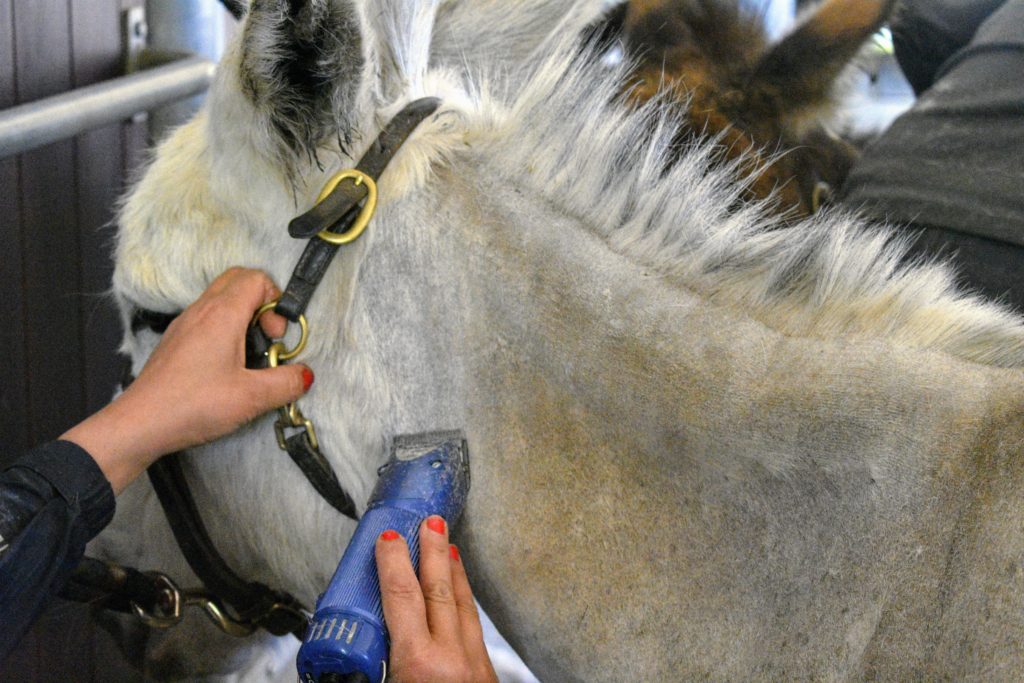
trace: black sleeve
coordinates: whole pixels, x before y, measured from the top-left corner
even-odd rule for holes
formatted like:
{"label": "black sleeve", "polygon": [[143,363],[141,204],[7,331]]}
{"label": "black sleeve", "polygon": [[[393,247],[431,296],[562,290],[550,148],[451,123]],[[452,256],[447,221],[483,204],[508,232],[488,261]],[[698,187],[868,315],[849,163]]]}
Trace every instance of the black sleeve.
{"label": "black sleeve", "polygon": [[4,660],[42,610],[49,598],[58,592],[83,556],[86,544],[108,524],[113,515],[115,504],[112,488],[93,458],[75,443],[57,441],[33,450],[0,474],[0,661]]}
{"label": "black sleeve", "polygon": [[899,0],[890,23],[898,62],[908,80],[917,94],[924,92],[943,74],[946,62],[971,41],[980,26],[1008,0]]}

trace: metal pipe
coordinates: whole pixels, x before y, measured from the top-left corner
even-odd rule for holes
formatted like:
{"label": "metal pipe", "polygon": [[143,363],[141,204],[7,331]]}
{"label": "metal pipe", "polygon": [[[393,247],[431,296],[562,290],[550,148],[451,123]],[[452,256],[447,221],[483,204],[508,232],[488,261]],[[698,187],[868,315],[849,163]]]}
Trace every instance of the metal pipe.
{"label": "metal pipe", "polygon": [[[223,53],[225,42],[225,20],[228,14],[218,0],[147,0],[145,5],[148,28],[148,47],[158,53],[187,53],[205,57],[218,62]],[[161,141],[168,132],[191,118],[201,106],[203,98],[198,97],[180,101],[152,112],[149,120],[150,138],[155,141]]]}
{"label": "metal pipe", "polygon": [[216,64],[202,57],[190,57],[170,64],[72,91],[0,112],[0,158],[11,156],[54,142],[73,137],[83,132],[127,119],[134,115],[205,91],[212,82]]}

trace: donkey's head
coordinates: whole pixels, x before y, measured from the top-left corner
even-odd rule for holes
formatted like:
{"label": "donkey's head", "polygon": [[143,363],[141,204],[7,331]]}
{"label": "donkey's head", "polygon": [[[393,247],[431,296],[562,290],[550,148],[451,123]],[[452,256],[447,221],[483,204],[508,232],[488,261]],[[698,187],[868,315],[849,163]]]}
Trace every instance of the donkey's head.
{"label": "donkey's head", "polygon": [[821,120],[831,104],[835,82],[844,68],[886,18],[894,0],[827,0],[806,16],[789,35],[771,47],[760,19],[741,10],[737,0],[633,0],[619,11],[627,55],[638,62],[630,98],[637,103],[647,101],[663,90],[669,91],[685,122],[682,137],[719,136],[722,155],[728,159],[741,158],[741,170],[751,178],[750,194],[760,198],[776,192],[781,200],[780,208],[806,215],[813,212],[824,189],[842,184],[856,155],[856,149],[830,132]]}
{"label": "donkey's head", "polygon": [[578,31],[602,13],[602,0],[521,0],[513,5],[501,0],[250,0],[237,3],[243,21],[240,33],[225,56],[211,97],[208,117],[214,156],[230,165],[222,170],[224,175],[252,174],[255,162],[261,175],[282,177],[300,204],[320,187],[324,170],[350,161],[367,145],[389,116],[410,100],[427,95],[440,96],[449,103],[463,99],[465,69],[491,63],[510,73],[523,68],[540,46],[553,33]]}
{"label": "donkey's head", "polygon": [[[240,146],[286,176],[295,189],[302,190],[307,173],[332,163],[323,154],[347,154],[372,123],[373,114],[385,99],[396,94],[395,84],[416,76],[406,71],[409,50],[429,50],[433,2],[419,3],[432,9],[423,13],[426,22],[419,21],[417,10],[398,12],[397,6],[412,3],[374,3],[361,0],[251,0],[245,8],[241,37],[234,42],[222,63],[221,76],[213,92],[209,117],[213,132],[213,145],[226,141],[217,151],[230,151]],[[405,44],[386,43],[381,39],[388,21],[408,20],[410,30],[386,32],[387,37],[403,36]]]}

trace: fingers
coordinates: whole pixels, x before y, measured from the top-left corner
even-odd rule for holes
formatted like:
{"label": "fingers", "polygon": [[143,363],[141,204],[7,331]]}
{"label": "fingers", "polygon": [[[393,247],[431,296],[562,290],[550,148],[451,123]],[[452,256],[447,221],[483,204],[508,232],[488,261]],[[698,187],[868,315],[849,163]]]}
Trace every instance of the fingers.
{"label": "fingers", "polygon": [[407,545],[404,539],[394,531],[387,531],[378,538],[375,551],[381,590],[383,612],[394,648],[398,651],[415,651],[431,640],[427,624],[424,598],[410,559]]}
{"label": "fingers", "polygon": [[[254,312],[262,305],[279,297],[281,292],[267,274],[258,270],[238,268],[231,268],[216,279],[206,291],[211,295],[224,295],[231,304],[230,310],[234,316],[248,323]],[[270,337],[283,337],[286,325],[285,319],[273,312],[261,316],[260,324]]]}
{"label": "fingers", "polygon": [[305,395],[314,382],[314,373],[307,366],[296,364],[262,369],[245,371],[248,385],[245,392],[254,403],[252,409],[253,416],[258,415],[295,401]]}
{"label": "fingers", "polygon": [[420,525],[420,578],[416,581],[406,544],[395,531],[387,531],[377,540],[376,551],[384,612],[392,642],[389,677],[397,681],[450,681],[482,683],[498,683],[483,641],[479,618],[466,575],[456,548],[448,545],[448,529],[442,518],[433,515]]}
{"label": "fingers", "polygon": [[430,631],[434,638],[444,643],[455,643],[461,639],[458,613],[452,581],[452,574],[447,525],[444,519],[436,515],[427,518],[420,526],[420,580],[426,605],[426,614]]}
{"label": "fingers", "polygon": [[[474,668],[485,665],[489,668],[490,663],[484,643],[481,623],[466,571],[458,550],[454,544],[450,548],[452,578],[454,594],[458,611],[461,632],[466,653]],[[474,680],[484,680],[483,676],[476,676]]]}
{"label": "fingers", "polygon": [[[271,310],[261,315],[258,322],[260,326],[269,338],[274,339],[279,339],[283,338],[287,330],[288,320],[282,316]],[[272,301],[277,297],[272,297],[268,300]]]}

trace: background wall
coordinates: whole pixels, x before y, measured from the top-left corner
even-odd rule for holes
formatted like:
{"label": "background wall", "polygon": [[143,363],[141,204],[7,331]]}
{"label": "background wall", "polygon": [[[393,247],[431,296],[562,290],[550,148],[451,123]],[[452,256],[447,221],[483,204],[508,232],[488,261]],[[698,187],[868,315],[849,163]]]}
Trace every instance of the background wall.
{"label": "background wall", "polygon": [[[31,446],[54,438],[89,412],[103,405],[112,394],[120,370],[116,352],[120,335],[113,310],[102,294],[109,286],[112,209],[132,169],[137,167],[146,144],[146,124],[126,122],[105,128],[10,159],[0,159],[0,345],[4,358],[0,365],[0,458],[9,458]],[[0,0],[0,109],[121,75],[121,11],[143,0]]]}
{"label": "background wall", "polygon": [[[104,294],[110,283],[113,208],[144,159],[148,143],[146,122],[126,121],[16,157],[0,160],[0,468],[32,446],[52,439],[108,401],[119,380],[122,365],[116,351],[122,332],[113,307]],[[125,9],[144,4],[144,0],[0,0],[0,110],[122,75],[121,15]],[[92,626],[84,607],[55,603],[7,662],[0,662],[0,681],[131,681],[143,679],[127,669],[107,636]]]}

